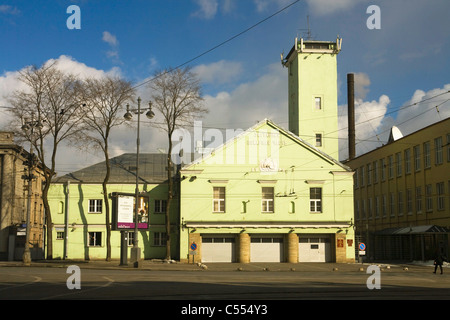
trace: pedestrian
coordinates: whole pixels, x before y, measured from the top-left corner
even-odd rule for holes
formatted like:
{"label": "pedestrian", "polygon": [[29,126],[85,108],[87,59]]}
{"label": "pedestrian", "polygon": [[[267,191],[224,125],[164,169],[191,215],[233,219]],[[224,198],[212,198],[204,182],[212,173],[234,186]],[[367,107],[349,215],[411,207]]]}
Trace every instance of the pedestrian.
{"label": "pedestrian", "polygon": [[435,268],[433,273],[436,273],[438,266],[439,266],[441,273],[442,274],[443,274],[443,270],[442,265],[445,260],[446,260],[444,256],[442,254],[438,253],[434,261]]}

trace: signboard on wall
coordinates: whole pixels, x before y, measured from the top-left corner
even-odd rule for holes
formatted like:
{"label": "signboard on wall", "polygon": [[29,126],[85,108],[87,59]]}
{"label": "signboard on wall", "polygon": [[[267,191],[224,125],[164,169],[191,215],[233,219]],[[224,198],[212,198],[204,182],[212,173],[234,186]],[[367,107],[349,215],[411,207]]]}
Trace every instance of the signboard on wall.
{"label": "signboard on wall", "polygon": [[[112,229],[115,230],[123,230],[130,229],[134,230],[135,226],[135,194],[116,193],[112,193],[112,200],[113,206],[112,211],[113,215],[112,222],[113,220]],[[145,229],[145,230],[149,228],[149,200],[147,196],[141,196],[141,194],[138,198],[138,229]]]}

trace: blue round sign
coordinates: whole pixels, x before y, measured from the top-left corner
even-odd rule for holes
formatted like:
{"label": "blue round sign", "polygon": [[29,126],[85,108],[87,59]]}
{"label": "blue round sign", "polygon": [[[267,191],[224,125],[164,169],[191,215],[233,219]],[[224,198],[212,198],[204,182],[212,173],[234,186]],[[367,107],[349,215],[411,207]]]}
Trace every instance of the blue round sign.
{"label": "blue round sign", "polygon": [[190,247],[192,251],[195,251],[197,249],[197,245],[194,241],[194,243],[192,243]]}
{"label": "blue round sign", "polygon": [[366,249],[366,245],[364,243],[360,243],[359,245],[359,249],[362,251],[364,251]]}

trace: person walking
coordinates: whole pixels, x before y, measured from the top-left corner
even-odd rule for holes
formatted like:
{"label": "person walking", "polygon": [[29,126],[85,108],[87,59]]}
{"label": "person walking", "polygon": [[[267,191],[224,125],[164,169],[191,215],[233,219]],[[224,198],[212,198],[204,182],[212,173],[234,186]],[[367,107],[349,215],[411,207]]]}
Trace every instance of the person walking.
{"label": "person walking", "polygon": [[435,268],[433,273],[437,273],[436,272],[439,265],[440,271],[440,273],[443,274],[443,270],[442,266],[444,261],[446,260],[444,256],[443,255],[438,253],[435,260],[434,261]]}

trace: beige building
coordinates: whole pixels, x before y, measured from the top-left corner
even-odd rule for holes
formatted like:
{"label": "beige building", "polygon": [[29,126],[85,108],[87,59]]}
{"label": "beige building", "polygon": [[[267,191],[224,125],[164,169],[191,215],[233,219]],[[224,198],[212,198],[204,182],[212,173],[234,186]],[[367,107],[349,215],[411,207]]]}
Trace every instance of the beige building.
{"label": "beige building", "polygon": [[[14,137],[12,132],[0,132],[0,260],[21,260],[25,246],[28,194],[28,161],[30,154],[22,147],[14,144]],[[44,211],[42,197],[42,190],[43,180],[42,170],[39,166],[34,168],[31,189],[30,224],[30,235],[29,239],[31,259],[42,259],[44,249]]]}
{"label": "beige building", "polygon": [[450,204],[450,118],[446,119],[405,136],[395,127],[392,128],[389,142],[383,146],[353,159],[346,163],[355,171],[354,180],[354,200],[356,233],[357,241],[366,243],[366,259],[413,260],[432,260],[438,251],[449,257]]}

